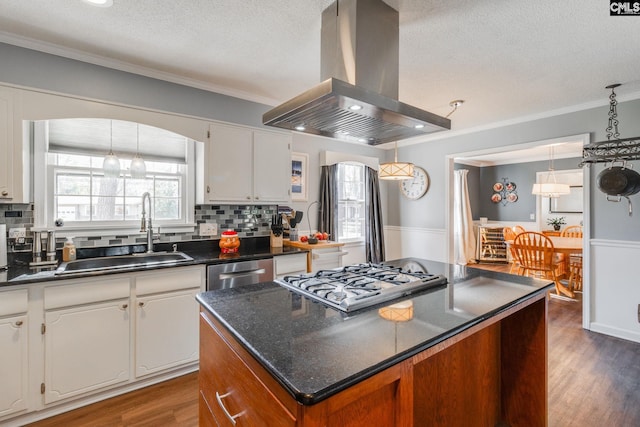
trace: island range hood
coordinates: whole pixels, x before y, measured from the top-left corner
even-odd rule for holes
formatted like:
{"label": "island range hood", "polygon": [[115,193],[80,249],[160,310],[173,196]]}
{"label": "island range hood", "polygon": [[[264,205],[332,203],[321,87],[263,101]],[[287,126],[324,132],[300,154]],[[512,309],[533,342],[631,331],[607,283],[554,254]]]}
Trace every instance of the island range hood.
{"label": "island range hood", "polygon": [[263,124],[302,132],[376,145],[449,129],[451,120],[398,101],[399,35],[399,13],[381,0],[338,0],[322,12],[321,54],[321,83],[263,114]]}

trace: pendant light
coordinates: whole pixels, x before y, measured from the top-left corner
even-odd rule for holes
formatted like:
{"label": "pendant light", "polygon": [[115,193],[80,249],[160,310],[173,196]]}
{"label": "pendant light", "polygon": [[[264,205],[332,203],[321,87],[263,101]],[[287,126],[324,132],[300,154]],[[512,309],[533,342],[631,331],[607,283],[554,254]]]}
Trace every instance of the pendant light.
{"label": "pendant light", "polygon": [[562,195],[566,195],[570,194],[570,186],[566,184],[557,183],[554,172],[553,161],[554,148],[552,144],[549,148],[550,155],[549,166],[549,172],[547,175],[545,182],[537,183],[533,184],[532,193],[534,195],[538,195],[551,198],[557,198]]}
{"label": "pendant light", "polygon": [[412,163],[398,162],[397,159],[397,140],[395,143],[395,151],[394,162],[391,162],[380,164],[379,174],[379,178],[383,180],[406,180],[414,178],[414,166]]}
{"label": "pendant light", "polygon": [[146,166],[144,161],[141,157],[139,153],[139,142],[140,138],[139,133],[139,124],[136,124],[137,130],[137,137],[136,154],[132,161],[131,160],[130,169],[131,177],[134,179],[144,179],[146,176]]}
{"label": "pendant light", "polygon": [[108,155],[104,159],[103,164],[103,168],[104,176],[110,178],[118,178],[120,174],[120,162],[116,155],[113,152],[113,122],[111,119],[110,124],[110,149]]}

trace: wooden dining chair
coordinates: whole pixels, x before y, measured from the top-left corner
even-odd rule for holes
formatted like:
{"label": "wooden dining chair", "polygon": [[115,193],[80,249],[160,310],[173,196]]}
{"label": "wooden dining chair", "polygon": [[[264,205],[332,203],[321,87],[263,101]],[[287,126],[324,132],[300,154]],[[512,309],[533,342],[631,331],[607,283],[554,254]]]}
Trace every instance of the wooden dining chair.
{"label": "wooden dining chair", "polygon": [[[519,264],[514,250],[512,246],[513,245],[509,245],[510,263],[510,267],[509,274],[517,273],[519,268]],[[513,228],[509,227],[503,227],[503,236],[505,241],[509,242],[513,242],[517,234],[516,233]]]}
{"label": "wooden dining chair", "polygon": [[526,230],[524,227],[517,225],[513,227],[514,232],[517,234],[523,233],[527,231]]}
{"label": "wooden dining chair", "polygon": [[569,226],[562,230],[560,236],[563,237],[571,237],[582,238],[583,236],[583,231],[582,226],[578,225],[571,225],[573,226]]}
{"label": "wooden dining chair", "polygon": [[534,232],[525,232],[517,235],[514,240],[512,246],[515,252],[519,265],[519,270],[517,274],[553,280],[558,295],[563,294],[572,298],[575,296],[572,290],[565,287],[560,281],[560,265],[556,263],[555,250],[553,243],[548,237],[540,233]]}

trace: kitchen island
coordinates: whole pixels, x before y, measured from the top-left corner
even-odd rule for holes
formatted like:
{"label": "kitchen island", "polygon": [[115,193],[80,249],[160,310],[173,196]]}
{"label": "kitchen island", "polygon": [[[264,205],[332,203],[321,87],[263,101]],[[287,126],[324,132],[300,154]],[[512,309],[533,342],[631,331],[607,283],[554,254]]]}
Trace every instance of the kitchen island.
{"label": "kitchen island", "polygon": [[[449,283],[445,286],[411,295],[383,305],[346,313],[312,301],[271,282],[245,287],[202,293],[197,297],[202,306],[200,325],[200,425],[331,426],[520,425],[547,425],[547,342],[546,295],[553,283],[517,276],[415,259],[404,259],[388,263],[399,266],[420,266],[430,273],[445,275]],[[400,316],[388,316],[390,310],[397,310]],[[404,315],[406,320],[389,320]]]}

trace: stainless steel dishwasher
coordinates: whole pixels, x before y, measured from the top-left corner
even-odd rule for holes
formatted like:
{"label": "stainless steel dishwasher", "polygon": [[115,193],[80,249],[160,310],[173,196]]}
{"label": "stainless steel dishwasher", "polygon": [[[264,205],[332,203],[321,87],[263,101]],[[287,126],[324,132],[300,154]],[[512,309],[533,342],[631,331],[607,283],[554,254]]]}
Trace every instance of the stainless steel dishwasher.
{"label": "stainless steel dishwasher", "polygon": [[207,290],[212,290],[230,288],[274,280],[273,258],[257,260],[225,263],[207,266]]}

